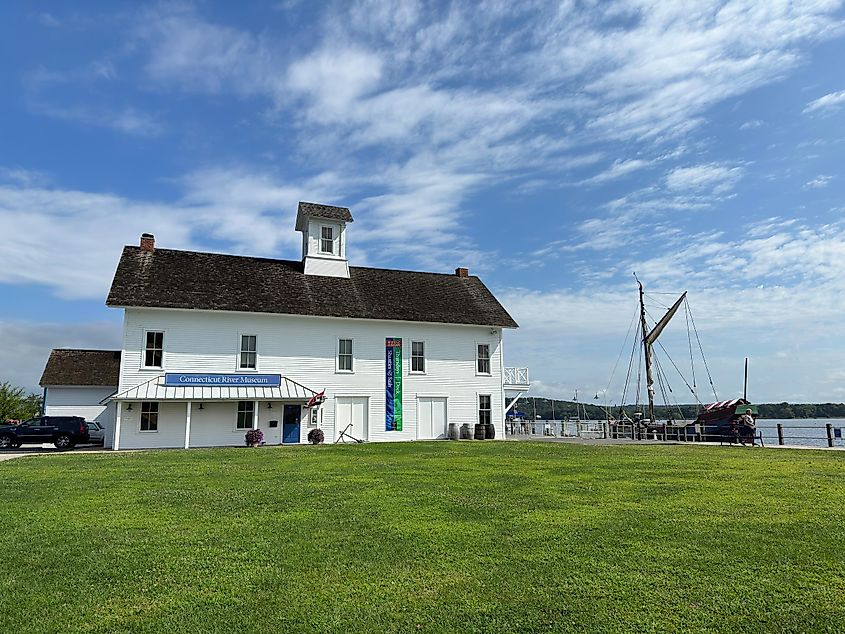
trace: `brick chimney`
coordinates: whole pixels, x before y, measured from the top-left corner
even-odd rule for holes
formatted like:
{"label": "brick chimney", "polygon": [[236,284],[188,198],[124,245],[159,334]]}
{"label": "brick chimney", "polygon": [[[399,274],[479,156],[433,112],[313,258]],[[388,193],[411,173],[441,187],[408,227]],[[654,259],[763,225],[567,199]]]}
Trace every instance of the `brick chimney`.
{"label": "brick chimney", "polygon": [[461,267],[455,269],[455,275],[459,277],[466,278],[469,276],[469,270],[470,269]]}
{"label": "brick chimney", "polygon": [[153,252],[155,248],[155,239],[153,234],[147,233],[142,233],[140,240],[140,247],[141,251],[148,252]]}

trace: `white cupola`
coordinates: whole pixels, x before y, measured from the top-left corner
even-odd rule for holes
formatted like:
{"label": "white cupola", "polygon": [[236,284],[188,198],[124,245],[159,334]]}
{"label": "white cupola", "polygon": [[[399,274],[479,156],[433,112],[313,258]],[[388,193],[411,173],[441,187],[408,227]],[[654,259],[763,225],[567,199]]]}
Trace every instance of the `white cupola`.
{"label": "white cupola", "polygon": [[302,248],[302,256],[305,274],[349,278],[349,268],[346,256],[346,223],[354,221],[348,208],[305,202],[299,202],[295,229],[303,233]]}

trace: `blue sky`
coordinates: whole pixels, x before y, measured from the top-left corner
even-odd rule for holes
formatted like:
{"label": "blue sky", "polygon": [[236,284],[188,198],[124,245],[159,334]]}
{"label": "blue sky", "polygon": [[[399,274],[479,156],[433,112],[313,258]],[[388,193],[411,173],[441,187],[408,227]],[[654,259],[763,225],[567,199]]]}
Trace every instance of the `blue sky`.
{"label": "blue sky", "polygon": [[[570,398],[575,390],[618,398],[620,376],[608,383],[636,304],[635,270],[656,300],[687,290],[720,399],[741,394],[743,357],[751,357],[750,396],[759,401],[842,401],[845,397],[845,327],[845,173],[845,12],[840,1],[681,2],[296,2],[240,3],[7,2],[0,5],[0,298],[0,361],[4,378],[34,388],[50,347],[118,347],[121,315],[103,304],[121,247],[149,230],[163,247],[298,258],[300,238],[292,226],[298,199],[341,204],[353,209],[348,251],[353,264],[445,271],[464,265],[483,277],[523,327],[506,337],[506,363],[531,366],[534,394]],[[688,356],[686,328],[680,319],[663,336],[672,358]]]}

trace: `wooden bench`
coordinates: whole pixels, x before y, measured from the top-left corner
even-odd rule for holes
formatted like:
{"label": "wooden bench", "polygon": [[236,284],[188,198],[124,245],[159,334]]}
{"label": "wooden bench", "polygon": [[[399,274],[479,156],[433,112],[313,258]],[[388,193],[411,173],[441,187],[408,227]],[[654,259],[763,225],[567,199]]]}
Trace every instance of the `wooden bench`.
{"label": "wooden bench", "polygon": [[744,446],[750,442],[750,446],[755,446],[758,440],[761,447],[765,447],[762,435],[762,432],[756,430],[749,434],[724,434],[720,436],[720,445],[722,445],[726,442],[730,445],[737,443]]}

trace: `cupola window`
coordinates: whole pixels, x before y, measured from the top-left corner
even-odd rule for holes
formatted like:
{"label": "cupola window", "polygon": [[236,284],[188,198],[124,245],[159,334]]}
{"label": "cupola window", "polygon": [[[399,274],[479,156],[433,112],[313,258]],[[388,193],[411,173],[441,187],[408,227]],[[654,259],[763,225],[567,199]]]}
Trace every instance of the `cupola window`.
{"label": "cupola window", "polygon": [[334,244],[333,227],[327,226],[323,226],[321,229],[321,252],[327,254],[334,254]]}

